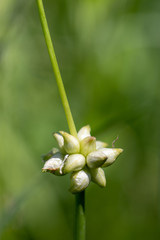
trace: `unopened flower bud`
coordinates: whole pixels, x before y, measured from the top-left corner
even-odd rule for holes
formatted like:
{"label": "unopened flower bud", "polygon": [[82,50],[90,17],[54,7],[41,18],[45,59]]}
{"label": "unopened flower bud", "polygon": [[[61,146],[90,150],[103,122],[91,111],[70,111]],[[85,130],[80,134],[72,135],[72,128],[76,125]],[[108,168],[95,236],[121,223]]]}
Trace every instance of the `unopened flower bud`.
{"label": "unopened flower bud", "polygon": [[62,171],[61,170],[63,166],[63,161],[61,157],[62,157],[60,153],[56,153],[54,156],[45,162],[45,163],[42,169],[42,172],[50,172],[56,175],[62,175]]}
{"label": "unopened flower bud", "polygon": [[89,168],[95,168],[99,167],[105,162],[107,158],[105,154],[102,152],[98,151],[94,151],[94,152],[89,153],[87,157],[87,164]]}
{"label": "unopened flower bud", "polygon": [[95,169],[90,169],[91,176],[91,180],[95,183],[99,185],[101,187],[105,187],[106,185],[106,179],[105,174],[102,168],[93,168]]}
{"label": "unopened flower bud", "polygon": [[76,193],[80,192],[84,190],[85,190],[85,188],[89,185],[91,177],[89,172],[86,170],[81,170],[77,172],[73,172],[71,176],[71,185],[69,190],[71,191],[69,192]]}
{"label": "unopened flower bud", "polygon": [[69,155],[67,159],[65,160],[63,170],[64,173],[68,173],[72,171],[77,171],[82,169],[83,167],[84,169],[85,163],[85,157],[81,154],[71,154],[73,155]]}
{"label": "unopened flower bud", "polygon": [[79,130],[78,134],[78,138],[80,141],[85,138],[89,136],[90,136],[90,132],[91,130],[89,125],[83,127]]}
{"label": "unopened flower bud", "polygon": [[70,154],[78,153],[80,149],[80,145],[79,142],[76,137],[73,136],[65,132],[61,131],[60,130],[60,134],[63,136],[64,140],[64,148],[67,153]]}
{"label": "unopened flower bud", "polygon": [[86,156],[91,152],[96,150],[96,138],[91,136],[84,138],[80,143],[81,149],[81,153],[85,156]]}
{"label": "unopened flower bud", "polygon": [[119,148],[103,148],[98,150],[102,152],[106,155],[107,159],[102,166],[102,167],[106,167],[112,164],[120,154],[121,153],[123,152],[123,149]]}
{"label": "unopened flower bud", "polygon": [[65,153],[64,148],[64,139],[62,135],[58,133],[55,133],[53,134],[58,144],[59,148],[62,153]]}
{"label": "unopened flower bud", "polygon": [[107,143],[100,141],[96,141],[96,148],[97,150],[101,148],[105,148],[109,145]]}

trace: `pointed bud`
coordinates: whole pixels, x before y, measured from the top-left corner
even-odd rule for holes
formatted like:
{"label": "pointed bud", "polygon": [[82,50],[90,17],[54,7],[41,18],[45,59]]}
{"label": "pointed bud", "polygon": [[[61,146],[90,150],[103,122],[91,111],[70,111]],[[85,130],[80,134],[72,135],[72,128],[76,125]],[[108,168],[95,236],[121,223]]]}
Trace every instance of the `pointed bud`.
{"label": "pointed bud", "polygon": [[102,167],[106,167],[112,164],[120,154],[121,153],[123,152],[123,149],[113,148],[103,148],[98,150],[102,152],[106,155],[107,159],[103,165],[102,166]]}
{"label": "pointed bud", "polygon": [[58,144],[59,148],[62,153],[65,153],[64,148],[64,139],[62,135],[58,133],[54,133],[53,135],[55,138]]}
{"label": "pointed bud", "polygon": [[101,148],[105,148],[109,145],[107,143],[100,141],[96,141],[96,148],[97,150]]}
{"label": "pointed bud", "polygon": [[67,153],[70,154],[78,153],[80,149],[80,145],[79,142],[76,137],[73,136],[65,132],[61,131],[60,130],[60,134],[63,136],[64,140],[64,148]]}
{"label": "pointed bud", "polygon": [[63,164],[62,155],[60,153],[56,153],[54,156],[45,162],[45,163],[42,169],[42,172],[50,172],[56,175],[62,175],[62,171],[61,170],[63,166]]}
{"label": "pointed bud", "polygon": [[85,157],[81,154],[71,154],[73,155],[69,155],[69,156],[64,163],[63,171],[64,173],[68,173],[72,171],[77,171],[82,169],[83,167],[84,169],[85,163]]}
{"label": "pointed bud", "polygon": [[91,129],[89,125],[83,127],[79,130],[78,134],[78,138],[80,141],[85,138],[91,135],[90,134]]}
{"label": "pointed bud", "polygon": [[101,187],[105,187],[106,185],[106,179],[105,174],[102,168],[93,168],[95,169],[90,169],[91,176],[91,180],[95,183],[99,185]]}
{"label": "pointed bud", "polygon": [[98,151],[94,151],[94,152],[89,153],[87,157],[87,164],[89,168],[96,168],[101,166],[107,159],[106,155],[102,152]]}
{"label": "pointed bud", "polygon": [[81,149],[81,153],[85,156],[86,156],[91,152],[96,150],[96,138],[94,137],[89,136],[89,137],[84,138],[80,143]]}
{"label": "pointed bud", "polygon": [[85,190],[85,188],[89,185],[91,177],[89,172],[86,170],[81,170],[77,172],[73,172],[71,176],[71,185],[69,190],[71,191],[69,192],[76,193],[80,192],[84,190]]}

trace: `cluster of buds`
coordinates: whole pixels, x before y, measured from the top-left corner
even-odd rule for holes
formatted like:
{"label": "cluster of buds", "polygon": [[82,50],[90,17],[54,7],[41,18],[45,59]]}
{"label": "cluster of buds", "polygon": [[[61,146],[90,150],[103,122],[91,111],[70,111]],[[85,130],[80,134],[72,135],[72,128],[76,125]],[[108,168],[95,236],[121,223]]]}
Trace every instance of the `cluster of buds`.
{"label": "cluster of buds", "polygon": [[61,131],[53,134],[58,144],[59,148],[53,148],[51,152],[43,156],[45,163],[42,169],[43,172],[49,172],[54,174],[60,176],[64,175],[68,173],[71,173],[70,189],[69,190],[73,193],[81,192],[89,185],[90,181],[92,181],[97,184],[101,187],[106,187],[106,179],[105,174],[102,168],[107,167],[112,164],[123,150],[120,148],[106,148],[108,144],[100,141],[96,141],[96,138],[90,135],[91,130],[89,125],[88,125],[81,128],[78,133],[76,138],[66,132]]}

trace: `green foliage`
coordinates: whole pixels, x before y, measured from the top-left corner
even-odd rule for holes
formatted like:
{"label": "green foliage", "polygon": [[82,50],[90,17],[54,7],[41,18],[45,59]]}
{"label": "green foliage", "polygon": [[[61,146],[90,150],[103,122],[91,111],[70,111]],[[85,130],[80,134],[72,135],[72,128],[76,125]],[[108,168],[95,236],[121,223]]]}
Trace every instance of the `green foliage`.
{"label": "green foliage", "polygon": [[[87,238],[95,240],[101,235],[101,239],[159,239],[160,199],[160,166],[159,162],[160,156],[159,150],[160,118],[159,78],[160,44],[159,16],[160,4],[159,0],[130,0],[107,0],[58,1],[44,0],[49,26],[54,40],[56,53],[77,129],[87,124],[91,125],[92,135],[103,141],[107,141],[110,147],[118,134],[119,138],[115,145],[124,149],[124,153],[111,168],[105,170],[108,182],[106,189],[100,189],[93,183],[86,192]],[[36,3],[32,0],[24,2],[7,0],[1,1],[0,14],[0,117],[0,228],[1,240],[38,239],[72,239],[74,198],[68,191],[70,177],[58,178],[48,174],[39,176],[42,166],[41,155],[56,145],[51,133],[60,130],[68,131],[67,124],[57,89],[41,28]]]}

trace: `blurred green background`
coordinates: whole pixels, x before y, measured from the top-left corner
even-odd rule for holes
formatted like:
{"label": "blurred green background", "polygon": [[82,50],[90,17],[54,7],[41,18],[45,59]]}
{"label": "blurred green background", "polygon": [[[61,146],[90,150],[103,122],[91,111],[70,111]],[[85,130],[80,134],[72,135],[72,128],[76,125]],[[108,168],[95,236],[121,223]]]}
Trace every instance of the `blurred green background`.
{"label": "blurred green background", "polygon": [[[56,0],[44,0],[45,7],[49,25],[62,75],[77,129],[89,123],[92,129],[92,134],[100,140],[107,141],[110,146],[115,138],[119,136],[116,147],[122,147],[124,152],[112,167],[105,169],[107,180],[107,187],[103,190],[93,183],[87,188],[86,195],[87,239],[119,239],[127,240],[160,239],[160,148],[159,144],[160,126],[160,39],[160,0],[154,0]],[[50,174],[41,174],[42,163],[41,155],[49,151],[56,143],[52,136],[52,132],[60,130],[68,131],[67,125],[41,28],[36,1],[0,0],[0,7],[0,170],[0,240],[23,240],[73,239],[72,235],[74,222],[74,196],[68,192],[69,182],[69,175],[61,178]]]}

